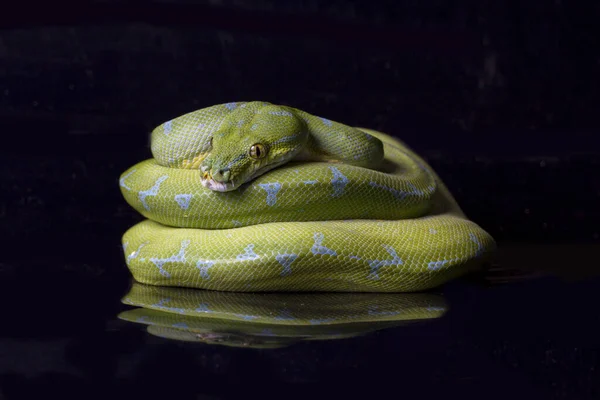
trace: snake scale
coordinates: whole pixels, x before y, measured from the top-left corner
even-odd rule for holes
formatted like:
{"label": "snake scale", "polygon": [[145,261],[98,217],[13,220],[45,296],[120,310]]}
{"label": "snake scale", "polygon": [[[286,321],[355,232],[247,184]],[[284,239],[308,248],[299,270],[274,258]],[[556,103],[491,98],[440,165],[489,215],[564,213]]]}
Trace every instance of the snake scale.
{"label": "snake scale", "polygon": [[127,203],[146,218],[127,230],[122,238],[125,262],[135,280],[144,284],[230,291],[411,292],[434,288],[481,265],[495,248],[495,241],[485,230],[467,218],[435,171],[402,141],[372,129],[356,128],[287,106],[251,101],[215,105],[184,114],[157,126],[150,135],[150,146],[153,157],[137,163],[121,174],[120,189]]}

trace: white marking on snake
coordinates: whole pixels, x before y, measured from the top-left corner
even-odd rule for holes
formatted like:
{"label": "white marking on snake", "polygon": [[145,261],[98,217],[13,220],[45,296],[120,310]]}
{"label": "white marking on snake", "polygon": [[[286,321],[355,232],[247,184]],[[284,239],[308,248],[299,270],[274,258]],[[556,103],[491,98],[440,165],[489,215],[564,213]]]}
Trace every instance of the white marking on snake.
{"label": "white marking on snake", "polygon": [[147,322],[148,318],[148,316],[141,316],[136,319],[137,322]]}
{"label": "white marking on snake", "polygon": [[164,304],[169,302],[171,298],[165,298],[160,300],[158,301],[160,302],[151,305],[150,307],[152,308],[156,308],[161,309],[167,311],[173,311],[179,313],[184,313],[186,309],[182,308],[170,307],[164,305]]}
{"label": "white marking on snake", "polygon": [[252,260],[257,259],[260,257],[253,251],[254,245],[255,244],[250,244],[244,249],[244,253],[242,254],[237,255],[237,259],[240,260]]}
{"label": "white marking on snake", "polygon": [[137,170],[135,168],[128,173],[122,177],[121,178],[119,181],[120,186],[128,190],[132,190],[130,187],[125,184],[125,180],[130,176]]}
{"label": "white marking on snake", "polygon": [[201,277],[204,279],[209,280],[210,278],[209,274],[208,273],[209,268],[213,266],[215,262],[208,260],[198,260],[196,264],[196,268],[198,268],[200,272]]}
{"label": "white marking on snake", "polygon": [[276,204],[277,200],[277,194],[281,189],[281,184],[277,182],[273,183],[261,184],[259,184],[260,187],[265,190],[267,194],[266,201],[267,205],[272,206]]}
{"label": "white marking on snake", "polygon": [[191,199],[194,196],[191,194],[177,194],[179,195],[175,195],[174,199],[178,204],[181,209],[186,210],[188,209]]}
{"label": "white marking on snake", "polygon": [[124,242],[122,245],[122,249],[124,253],[125,253],[129,244],[129,242]]}
{"label": "white marking on snake", "polygon": [[320,181],[316,180],[309,180],[302,182],[307,185],[317,184]]}
{"label": "white marking on snake", "polygon": [[292,272],[291,268],[291,264],[295,261],[298,256],[297,254],[280,254],[275,257],[278,262],[283,266],[283,271],[279,274],[282,276],[287,276],[291,274]]}
{"label": "white marking on snake", "polygon": [[196,312],[203,313],[210,313],[213,311],[209,309],[209,304],[205,303],[201,303],[195,310]]}
{"label": "white marking on snake", "polygon": [[171,133],[172,129],[172,121],[167,121],[166,123],[165,121],[163,128],[163,132],[165,135],[169,135]]}
{"label": "white marking on snake", "polygon": [[179,328],[189,328],[189,327],[186,323],[182,322],[178,322],[180,323],[175,323],[171,325],[172,327]]}
{"label": "white marking on snake", "polygon": [[236,108],[237,107],[237,103],[233,102],[234,103],[229,103],[225,104],[225,107],[230,110],[232,110]]}
{"label": "white marking on snake", "polygon": [[370,267],[370,272],[367,277],[369,279],[378,280],[380,275],[378,275],[380,267],[389,266],[394,266],[403,265],[403,261],[397,254],[395,250],[392,246],[387,245],[383,245],[386,251],[392,256],[392,260],[367,260]]}
{"label": "white marking on snake", "polygon": [[437,234],[438,231],[437,230],[433,228],[429,228],[429,232],[432,234]]}
{"label": "white marking on snake", "polygon": [[333,167],[328,167],[332,172],[334,176],[331,182],[334,188],[333,197],[337,197],[341,196],[344,192],[345,187],[349,181],[348,178],[343,175],[337,168]]}
{"label": "white marking on snake", "polygon": [[238,120],[237,125],[239,127],[241,127],[244,123],[245,122],[242,118],[241,120]]}
{"label": "white marking on snake", "polygon": [[323,255],[330,255],[335,256],[337,255],[336,251],[333,250],[326,247],[322,245],[323,239],[324,241],[324,235],[321,233],[317,232],[315,233],[314,234],[314,239],[315,243],[313,245],[311,249],[311,252],[316,255],[318,254]]}
{"label": "white marking on snake", "polygon": [[148,241],[141,243],[136,250],[131,253],[127,256],[127,260],[129,261],[136,258],[139,254],[141,250],[144,246],[148,244]]}
{"label": "white marking on snake", "polygon": [[190,240],[183,240],[181,243],[179,252],[167,258],[159,258],[153,257],[149,260],[156,265],[155,266],[159,269],[159,273],[168,278],[170,278],[170,274],[163,269],[164,264],[168,262],[185,262],[185,251],[189,244],[190,244]]}
{"label": "white marking on snake", "polygon": [[146,202],[146,197],[149,196],[155,196],[158,192],[160,188],[161,183],[167,179],[169,175],[164,175],[160,177],[159,177],[153,186],[149,189],[144,191],[140,191],[138,194],[139,199],[143,205],[146,210],[150,209],[149,205]]}

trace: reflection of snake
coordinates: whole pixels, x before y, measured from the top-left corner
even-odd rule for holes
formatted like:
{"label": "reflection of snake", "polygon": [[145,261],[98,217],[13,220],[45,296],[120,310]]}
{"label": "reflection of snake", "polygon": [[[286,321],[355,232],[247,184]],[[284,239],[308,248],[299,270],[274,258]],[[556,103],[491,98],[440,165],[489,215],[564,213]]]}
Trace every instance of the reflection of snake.
{"label": "reflection of snake", "polygon": [[152,133],[151,146],[154,158],[140,162],[123,173],[120,181],[121,191],[127,202],[148,219],[129,229],[122,238],[128,265],[136,281],[163,286],[181,286],[231,291],[415,291],[435,287],[477,266],[495,245],[490,235],[465,217],[446,188],[425,161],[400,142],[380,132],[354,128],[305,113],[297,109],[258,102],[217,105],[186,114],[158,126]]}
{"label": "reflection of snake", "polygon": [[442,296],[429,293],[378,294],[370,293],[272,293],[268,294],[248,293],[235,293],[151,286],[135,283],[122,303],[142,307],[123,312],[119,315],[120,319],[147,325],[150,334],[181,341],[194,341],[243,347],[268,348],[286,346],[300,340],[322,340],[348,338],[387,328],[438,318],[446,312],[447,306]]}

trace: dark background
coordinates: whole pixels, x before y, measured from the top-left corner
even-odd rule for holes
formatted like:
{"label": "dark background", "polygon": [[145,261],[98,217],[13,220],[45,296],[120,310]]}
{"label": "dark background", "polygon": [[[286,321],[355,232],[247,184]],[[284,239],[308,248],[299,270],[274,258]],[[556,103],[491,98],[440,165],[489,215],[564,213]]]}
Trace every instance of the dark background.
{"label": "dark background", "polygon": [[[74,332],[78,335],[68,356],[76,367],[101,380],[100,370],[106,372],[115,360],[101,357],[103,352],[87,345],[96,340],[104,346],[114,346],[110,335],[93,336],[96,328],[105,326],[98,316],[113,318],[119,307],[119,295],[127,288],[129,276],[122,258],[119,236],[141,218],[122,199],[117,181],[122,170],[149,156],[148,134],[154,126],[183,113],[222,102],[260,100],[289,105],[341,122],[385,131],[406,141],[429,161],[449,187],[469,217],[491,233],[502,246],[539,249],[520,263],[536,266],[557,259],[547,248],[564,248],[558,268],[597,267],[596,247],[576,247],[600,242],[600,142],[598,138],[600,90],[600,3],[591,1],[528,0],[398,1],[235,0],[189,1],[166,0],[158,2],[15,2],[0,11],[0,163],[0,301],[9,307],[4,314],[4,346],[14,346],[13,338],[61,338]],[[501,334],[478,327],[468,346],[480,345],[511,363],[512,358],[529,361],[536,374],[561,381],[565,370],[547,360],[547,369],[536,370],[555,344],[542,345],[534,339],[508,348]],[[565,338],[563,367],[576,365],[583,371],[573,382],[588,379],[580,391],[552,392],[590,394],[599,354],[569,353],[572,344]],[[12,382],[26,388],[27,380],[12,363],[0,383]],[[445,349],[460,357],[466,343],[454,341]],[[504,306],[489,299],[479,305],[479,316],[485,315],[483,304],[500,311]],[[568,322],[582,331],[590,328],[574,317]],[[60,375],[66,384],[82,382],[73,376]],[[516,261],[510,257],[499,263],[510,270]],[[550,326],[551,313],[536,333]],[[25,361],[40,355],[29,348]],[[121,337],[120,351],[132,344]],[[107,364],[92,367],[95,356]],[[554,287],[540,292],[553,296]],[[531,315],[522,311],[522,322]]]}

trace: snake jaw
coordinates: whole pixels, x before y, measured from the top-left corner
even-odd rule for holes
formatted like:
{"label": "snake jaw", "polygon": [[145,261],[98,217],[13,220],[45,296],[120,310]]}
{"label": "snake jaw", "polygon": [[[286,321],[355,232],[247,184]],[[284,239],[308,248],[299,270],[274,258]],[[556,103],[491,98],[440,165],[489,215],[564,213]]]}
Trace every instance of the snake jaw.
{"label": "snake jaw", "polygon": [[224,192],[231,191],[236,189],[234,182],[230,180],[225,182],[219,182],[215,180],[206,172],[201,179],[201,184],[205,187],[211,190],[220,192]]}

